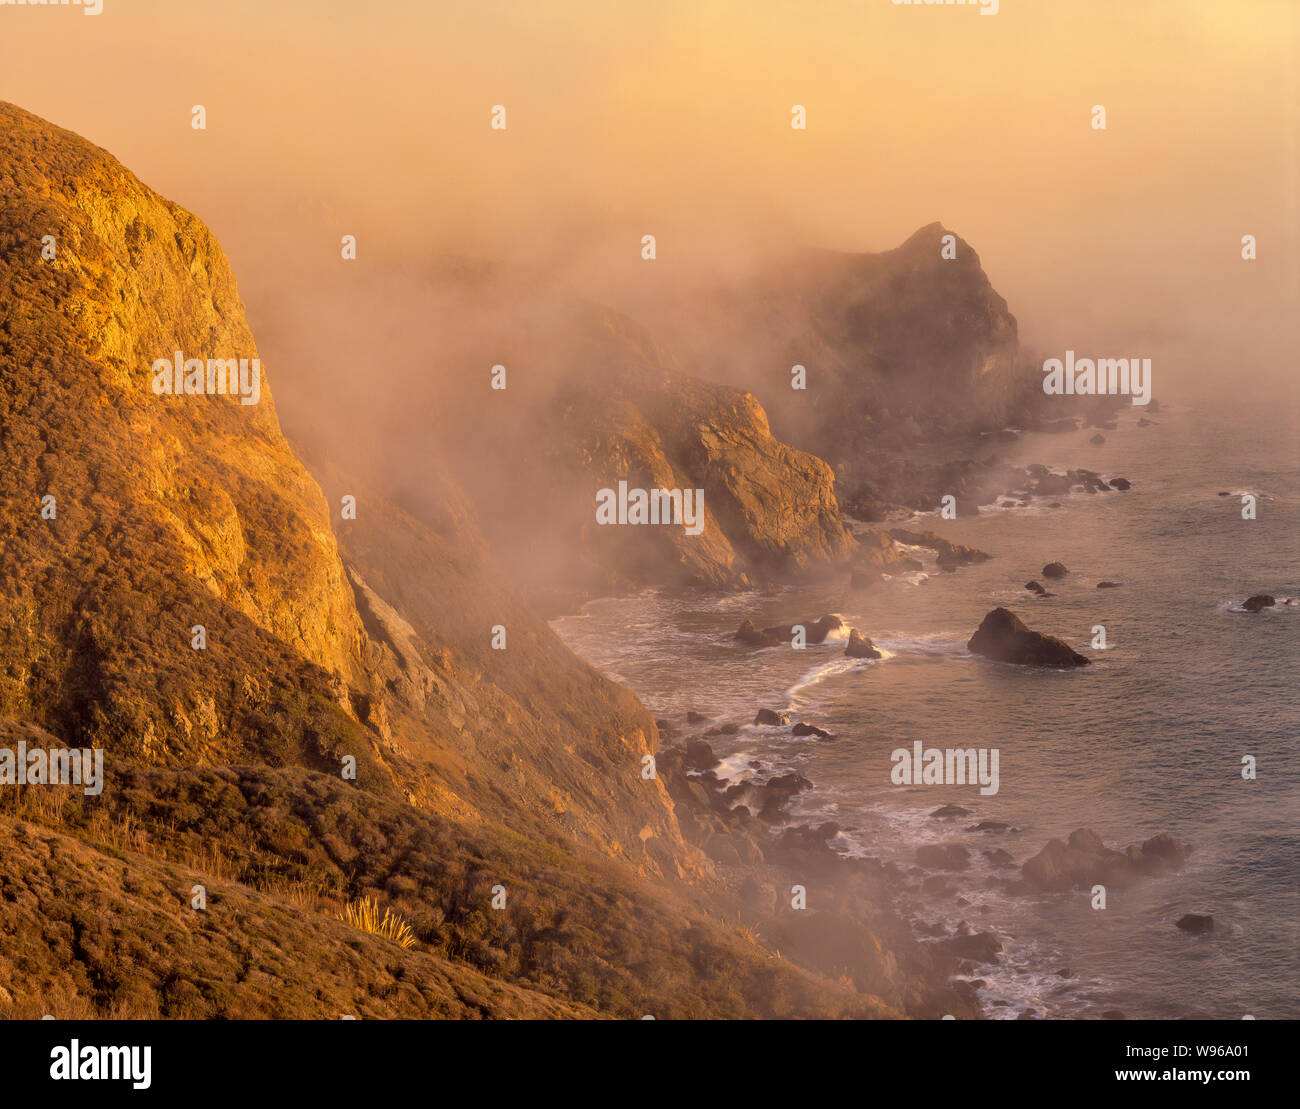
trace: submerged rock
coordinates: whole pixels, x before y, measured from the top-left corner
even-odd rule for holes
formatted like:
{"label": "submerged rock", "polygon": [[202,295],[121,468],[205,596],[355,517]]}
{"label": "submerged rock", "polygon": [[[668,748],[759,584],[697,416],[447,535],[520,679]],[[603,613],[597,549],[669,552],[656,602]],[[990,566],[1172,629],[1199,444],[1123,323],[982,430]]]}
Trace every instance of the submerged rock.
{"label": "submerged rock", "polygon": [[999,607],[988,614],[967,644],[970,652],[1000,661],[1023,665],[1066,668],[1087,665],[1092,661],[1076,652],[1060,639],[1030,630],[1009,610]]}
{"label": "submerged rock", "polygon": [[1057,562],[1050,562],[1043,567],[1042,572],[1043,576],[1049,578],[1064,578],[1069,572],[1063,563]]}
{"label": "submerged rock", "polygon": [[1203,934],[1214,930],[1214,919],[1212,915],[1204,914],[1193,914],[1189,913],[1180,918],[1176,923],[1176,927],[1184,931],[1195,934]]}
{"label": "submerged rock", "polygon": [[1122,583],[1113,581],[1102,581],[1097,584],[1096,588],[1103,589],[1115,588],[1120,587]]}

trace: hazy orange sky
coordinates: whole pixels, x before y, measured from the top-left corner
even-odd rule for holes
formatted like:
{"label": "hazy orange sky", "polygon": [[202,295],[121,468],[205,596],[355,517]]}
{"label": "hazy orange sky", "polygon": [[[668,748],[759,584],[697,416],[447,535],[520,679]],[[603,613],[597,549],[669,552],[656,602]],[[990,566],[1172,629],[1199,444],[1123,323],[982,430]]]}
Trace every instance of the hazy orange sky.
{"label": "hazy orange sky", "polygon": [[[636,260],[641,233],[658,235],[661,281],[709,259],[727,268],[763,246],[798,240],[849,250],[888,249],[936,218],[969,240],[1020,322],[1022,337],[1045,350],[1086,347],[1179,360],[1185,371],[1231,367],[1296,376],[1298,69],[1300,65],[1300,4],[1293,0],[1002,0],[996,16],[968,7],[898,7],[889,0],[664,0],[636,5],[589,0],[370,3],[158,0],[105,0],[101,16],[74,8],[0,8],[0,96],[103,145],[152,187],[206,219],[228,250],[247,298],[309,265],[336,264],[341,233],[360,236],[360,262],[377,266],[443,248],[598,273]],[[1258,262],[1241,261],[1240,238],[1258,236]],[[807,106],[808,130],[791,130],[791,105]],[[207,107],[208,130],[191,130],[191,105]],[[507,107],[507,131],[488,127],[494,104]],[[1092,105],[1106,106],[1108,130],[1091,128]]]}

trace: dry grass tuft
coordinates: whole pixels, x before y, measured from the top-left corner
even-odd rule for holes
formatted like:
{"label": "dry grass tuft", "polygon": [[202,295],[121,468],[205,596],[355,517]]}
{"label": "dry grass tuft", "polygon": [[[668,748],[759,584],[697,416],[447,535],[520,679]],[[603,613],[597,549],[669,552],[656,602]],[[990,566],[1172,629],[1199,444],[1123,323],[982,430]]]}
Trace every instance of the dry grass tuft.
{"label": "dry grass tuft", "polygon": [[378,904],[368,897],[349,903],[340,915],[341,919],[365,932],[393,940],[404,948],[411,948],[416,942],[415,936],[408,924],[388,908],[380,918]]}

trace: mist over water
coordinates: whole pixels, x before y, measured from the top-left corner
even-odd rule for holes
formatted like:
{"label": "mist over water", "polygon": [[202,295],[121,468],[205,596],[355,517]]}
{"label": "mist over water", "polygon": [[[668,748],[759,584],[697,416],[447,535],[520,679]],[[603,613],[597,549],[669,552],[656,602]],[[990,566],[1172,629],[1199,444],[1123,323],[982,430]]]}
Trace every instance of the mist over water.
{"label": "mist over water", "polygon": [[[1297,915],[1300,845],[1293,818],[1300,795],[1300,776],[1291,757],[1298,704],[1292,673],[1300,606],[1247,615],[1229,608],[1255,592],[1300,597],[1294,537],[1300,524],[1300,453],[1284,409],[1245,420],[1209,406],[1161,411],[1145,429],[1127,412],[1101,448],[1078,435],[1025,437],[1019,458],[1060,468],[1082,465],[1135,482],[1132,492],[1062,497],[1062,508],[994,509],[943,526],[946,535],[994,554],[993,560],[945,575],[933,566],[862,592],[841,588],[695,599],[652,593],[598,601],[553,626],[577,652],[631,686],[659,716],[678,726],[689,709],[747,726],[759,707],[785,710],[838,736],[834,741],[790,737],[789,728],[750,728],[708,740],[733,777],[795,769],[815,784],[793,804],[792,820],[840,823],[836,848],[911,865],[920,843],[959,843],[971,849],[972,868],[953,877],[954,894],[934,897],[916,888],[904,904],[919,922],[992,928],[1006,940],[1006,966],[980,969],[989,1015],[1013,1016],[1026,1007],[1054,1016],[1091,1015],[1116,1007],[1132,1018],[1296,1017]],[[1196,849],[1185,869],[1109,893],[1107,909],[1094,912],[1087,891],[1011,898],[980,850],[1002,847],[1020,864],[1047,841],[1089,827],[1117,849],[1167,831]],[[1007,605],[1036,630],[1060,636],[1095,662],[1076,671],[1035,671],[970,656],[964,645],[988,610]],[[980,797],[978,787],[893,786],[889,753],[919,740],[929,746],[999,748],[1000,790]],[[889,656],[879,661],[844,659],[842,638],[803,650],[738,648],[729,638],[745,616],[762,625],[813,619],[832,611],[873,639]],[[1072,572],[1039,601],[1022,588],[1049,560],[1062,560]],[[1271,526],[1240,519],[1240,501],[1219,491],[1255,491]],[[1173,926],[1186,912],[1214,915],[1214,933],[1191,937]],[[927,814],[949,802],[972,809],[971,817],[940,821]],[[963,830],[981,820],[1005,821],[1020,831],[989,834]],[[1259,761],[1256,782],[1239,776],[1245,753]],[[1109,649],[1089,648],[1096,624],[1105,625]],[[1118,589],[1096,590],[1100,580],[1121,581]]]}

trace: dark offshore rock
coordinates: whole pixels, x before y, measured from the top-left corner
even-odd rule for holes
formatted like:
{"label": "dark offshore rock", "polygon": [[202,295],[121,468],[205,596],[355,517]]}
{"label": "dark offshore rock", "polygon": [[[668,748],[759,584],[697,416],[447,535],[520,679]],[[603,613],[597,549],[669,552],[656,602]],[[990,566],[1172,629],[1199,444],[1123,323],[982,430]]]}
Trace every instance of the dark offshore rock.
{"label": "dark offshore rock", "polygon": [[914,560],[898,549],[889,533],[877,528],[860,531],[855,537],[858,544],[858,551],[853,564],[854,584],[867,584],[880,580],[884,573],[892,574],[911,567]]}
{"label": "dark offshore rock", "polygon": [[1122,583],[1113,581],[1102,581],[1097,584],[1096,588],[1103,589],[1115,588],[1120,587]]}
{"label": "dark offshore rock", "polygon": [[1032,580],[1025,584],[1024,588],[1040,596],[1052,596],[1037,580]]}
{"label": "dark offshore rock", "polygon": [[982,854],[995,866],[1000,867],[1015,867],[1014,857],[1006,850],[999,848],[990,848],[982,850]]}
{"label": "dark offshore rock", "polygon": [[790,801],[796,794],[812,788],[813,783],[801,775],[794,773],[788,773],[771,779],[758,788],[761,798],[758,809],[758,819],[770,824],[784,822],[787,807]]}
{"label": "dark offshore rock", "polygon": [[798,737],[813,736],[820,739],[831,739],[835,738],[832,734],[818,727],[802,722],[795,724],[792,730],[792,735]]}
{"label": "dark offshore rock", "polygon": [[1165,832],[1139,845],[1132,845],[1123,853],[1107,848],[1096,833],[1086,828],[1072,832],[1067,842],[1055,838],[1021,867],[1021,882],[1012,892],[1053,892],[1102,884],[1110,888],[1125,888],[1143,876],[1155,876],[1180,867],[1192,853],[1191,846],[1175,840]]}
{"label": "dark offshore rock", "polygon": [[1093,445],[1097,446],[1105,444],[1105,437],[1099,433],[1097,433],[1088,441]]}
{"label": "dark offshore rock", "polygon": [[947,818],[970,815],[971,810],[955,804],[947,804],[935,810],[929,815],[933,818]]}
{"label": "dark offshore rock", "polygon": [[788,712],[777,712],[773,710],[763,708],[758,710],[753,723],[754,725],[771,726],[783,726],[789,723],[790,717]]}
{"label": "dark offshore rock", "polygon": [[1242,608],[1247,612],[1256,613],[1267,607],[1273,607],[1276,603],[1275,598],[1271,595],[1261,594],[1250,597],[1242,603]]}
{"label": "dark offshore rock", "polygon": [[966,646],[971,652],[999,661],[1025,665],[1048,667],[1071,667],[1087,665],[1092,661],[1076,652],[1060,639],[1029,630],[1010,610],[999,607],[988,614]]}
{"label": "dark offshore rock", "polygon": [[709,744],[699,740],[688,740],[684,746],[683,757],[683,765],[690,770],[710,770],[715,768],[719,765],[719,761]]}
{"label": "dark offshore rock", "polygon": [[733,638],[745,645],[756,647],[767,647],[780,645],[784,642],[789,642],[779,634],[777,629],[757,629],[752,620],[746,619],[742,623]]}
{"label": "dark offshore rock", "polygon": [[[766,647],[792,643],[797,625],[780,625],[757,629],[751,620],[746,619],[734,635],[735,639],[749,646]],[[806,642],[814,645],[823,643],[829,634],[844,627],[843,622],[839,617],[832,614],[826,614],[815,621],[803,623]]]}
{"label": "dark offshore rock", "polygon": [[1121,477],[1112,479],[1109,483],[1110,487],[1115,490],[1126,491],[1131,489],[1131,483],[1128,479]]}
{"label": "dark offshore rock", "polygon": [[883,657],[881,653],[870,639],[860,633],[856,628],[850,631],[849,639],[844,653],[847,657],[877,659]]}
{"label": "dark offshore rock", "polygon": [[825,614],[812,624],[805,624],[807,642],[813,644],[819,644],[825,641],[830,633],[842,629],[844,624],[840,617],[832,614]]}
{"label": "dark offshore rock", "polygon": [[1045,565],[1042,570],[1043,576],[1049,578],[1064,578],[1069,572],[1062,562],[1052,562]]}
{"label": "dark offshore rock", "polygon": [[1179,929],[1194,934],[1203,934],[1214,930],[1214,919],[1212,915],[1204,914],[1194,914],[1188,913],[1179,919],[1175,924]]}
{"label": "dark offshore rock", "polygon": [[932,531],[914,532],[903,529],[891,529],[889,534],[892,539],[913,546],[927,547],[936,551],[938,556],[937,562],[940,569],[953,570],[960,566],[986,561],[993,556],[987,553],[965,545],[954,544]]}

